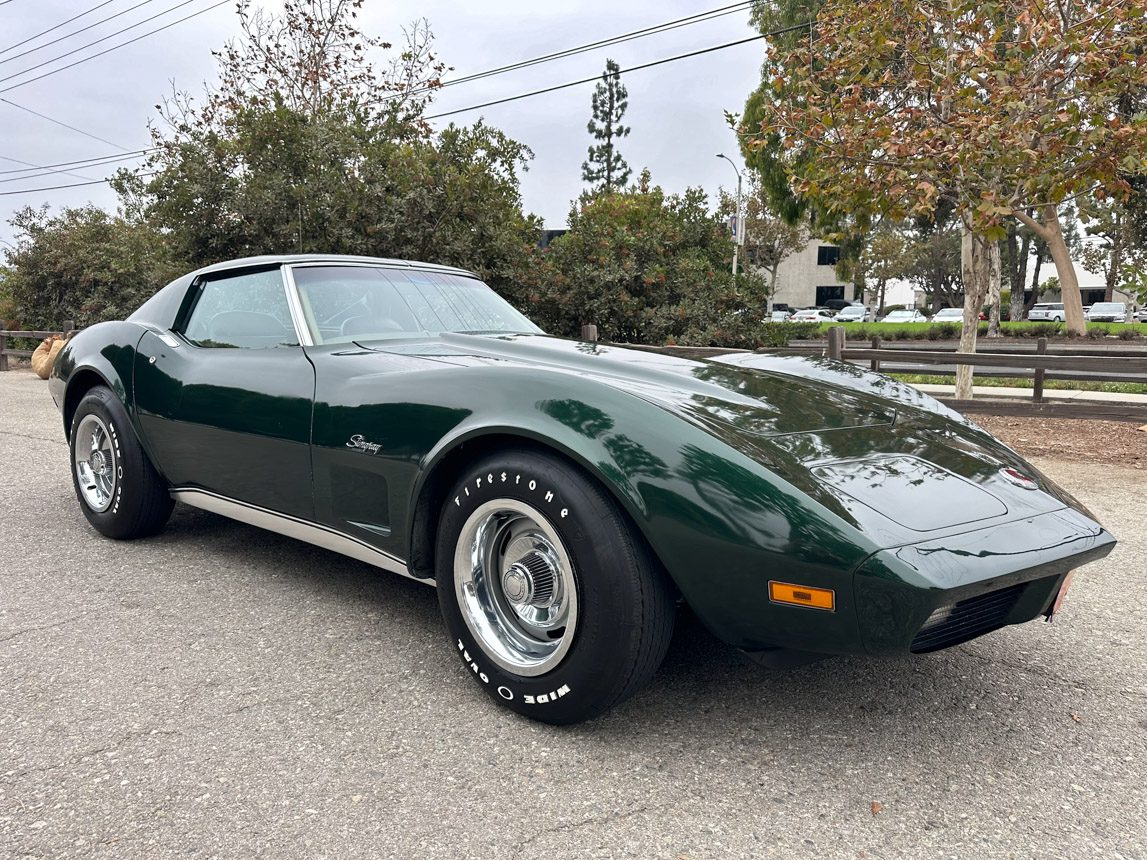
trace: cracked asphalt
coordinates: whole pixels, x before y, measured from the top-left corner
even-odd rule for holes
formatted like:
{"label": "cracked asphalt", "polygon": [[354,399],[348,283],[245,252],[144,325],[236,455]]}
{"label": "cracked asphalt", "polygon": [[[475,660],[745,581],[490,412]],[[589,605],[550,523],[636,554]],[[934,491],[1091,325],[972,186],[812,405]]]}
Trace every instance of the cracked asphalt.
{"label": "cracked asphalt", "polygon": [[733,858],[1147,858],[1147,486],[1142,471],[1059,460],[1037,462],[1096,512],[1122,541],[1110,558],[1082,569],[1060,620],[1013,627],[933,656],[898,659],[835,659],[785,673],[770,673],[742,660],[685,617],[653,685],[610,715],[571,730],[540,726],[494,708],[467,676],[446,642],[432,589],[294,541],[181,506],[159,538],[125,544],[102,539],[85,524],[72,491],[62,430],[44,383],[25,370],[0,374],[0,458],[9,487],[0,504],[0,858],[74,857]]}

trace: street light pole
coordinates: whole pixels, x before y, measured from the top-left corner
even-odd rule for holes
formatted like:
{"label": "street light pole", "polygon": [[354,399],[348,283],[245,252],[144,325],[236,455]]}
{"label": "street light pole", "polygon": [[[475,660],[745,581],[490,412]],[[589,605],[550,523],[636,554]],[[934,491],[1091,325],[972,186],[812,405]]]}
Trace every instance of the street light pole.
{"label": "street light pole", "polygon": [[742,210],[741,204],[742,196],[742,176],[735,163],[726,155],[718,152],[717,157],[728,161],[733,168],[737,176],[736,211],[736,234],[734,238],[734,245],[732,263],[732,273],[735,279],[738,272],[738,248],[743,242],[745,227],[741,214]]}

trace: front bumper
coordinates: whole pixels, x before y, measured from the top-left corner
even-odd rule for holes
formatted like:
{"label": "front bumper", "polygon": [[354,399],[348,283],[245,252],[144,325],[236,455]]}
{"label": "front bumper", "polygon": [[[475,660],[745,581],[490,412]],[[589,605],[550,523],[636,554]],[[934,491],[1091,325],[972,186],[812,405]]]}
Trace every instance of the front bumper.
{"label": "front bumper", "polygon": [[1109,554],[1116,540],[1094,521],[1069,507],[1061,510],[936,541],[929,541],[881,551],[870,557],[855,573],[855,596],[858,625],[864,648],[868,653],[927,652],[954,645],[1003,626],[1031,620],[1048,611],[1069,571]]}

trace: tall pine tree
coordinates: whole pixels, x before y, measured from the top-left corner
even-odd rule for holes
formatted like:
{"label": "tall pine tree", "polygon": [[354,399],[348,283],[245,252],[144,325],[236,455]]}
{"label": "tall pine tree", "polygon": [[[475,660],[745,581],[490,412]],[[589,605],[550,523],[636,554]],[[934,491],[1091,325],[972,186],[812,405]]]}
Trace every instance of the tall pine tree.
{"label": "tall pine tree", "polygon": [[602,76],[602,81],[596,85],[592,100],[592,118],[587,125],[588,132],[601,143],[590,146],[588,151],[589,159],[582,164],[583,180],[591,185],[591,190],[608,192],[625,186],[629,179],[630,168],[615,147],[614,140],[629,135],[630,128],[620,123],[627,106],[628,91],[620,82],[620,67],[613,60],[607,59],[605,71]]}

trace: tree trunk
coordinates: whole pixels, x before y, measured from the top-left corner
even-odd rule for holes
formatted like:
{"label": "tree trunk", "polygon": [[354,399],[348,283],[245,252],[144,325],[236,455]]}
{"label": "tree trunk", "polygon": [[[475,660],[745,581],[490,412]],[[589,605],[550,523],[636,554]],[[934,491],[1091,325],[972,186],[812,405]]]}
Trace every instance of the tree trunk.
{"label": "tree trunk", "polygon": [[[963,324],[958,352],[965,353],[975,353],[980,309],[986,294],[991,274],[991,257],[990,246],[995,245],[997,249],[997,272],[998,268],[998,244],[990,242],[983,237],[973,233],[970,227],[971,213],[964,213],[961,219],[961,265],[964,283],[964,303]],[[955,385],[955,399],[972,399],[973,368],[969,365],[959,365],[956,370]]]}
{"label": "tree trunk", "polygon": [[1086,331],[1078,280],[1063,235],[1055,204],[1045,204],[1043,211],[1043,223],[1039,226],[1047,233],[1044,237],[1047,242],[1049,252],[1055,264],[1061,290],[1061,296],[1064,306],[1066,331],[1082,336]]}
{"label": "tree trunk", "polygon": [[[1015,255],[1010,286],[1011,293],[1010,312],[1010,319],[1017,322],[1023,318],[1025,306],[1025,299],[1024,294],[1026,282],[1027,265],[1030,252],[1031,238],[1030,234],[1025,234]],[[1009,238],[1014,241],[1014,230]]]}
{"label": "tree trunk", "polygon": [[988,298],[990,307],[989,318],[989,326],[987,334],[988,338],[998,338],[1002,336],[1000,328],[1001,305],[1001,260],[1000,249],[998,241],[991,241],[988,250],[989,282],[988,287],[989,291]]}
{"label": "tree trunk", "polygon": [[1017,209],[1012,213],[1032,230],[1037,236],[1046,243],[1047,250],[1056,267],[1064,309],[1066,332],[1081,336],[1085,334],[1086,328],[1082,310],[1081,296],[1078,281],[1063,234],[1055,204],[1049,203],[1042,207],[1042,224],[1024,211]]}
{"label": "tree trunk", "polygon": [[884,312],[886,295],[886,280],[882,278],[878,280],[879,307],[876,315],[878,318],[883,316]]}
{"label": "tree trunk", "polygon": [[1036,257],[1033,269],[1033,274],[1031,284],[1031,290],[1032,296],[1030,300],[1025,300],[1024,307],[1024,312],[1028,313],[1031,309],[1039,300],[1039,278],[1042,266],[1043,260],[1042,254],[1037,251]]}

